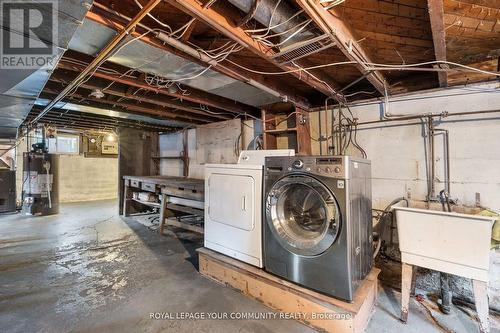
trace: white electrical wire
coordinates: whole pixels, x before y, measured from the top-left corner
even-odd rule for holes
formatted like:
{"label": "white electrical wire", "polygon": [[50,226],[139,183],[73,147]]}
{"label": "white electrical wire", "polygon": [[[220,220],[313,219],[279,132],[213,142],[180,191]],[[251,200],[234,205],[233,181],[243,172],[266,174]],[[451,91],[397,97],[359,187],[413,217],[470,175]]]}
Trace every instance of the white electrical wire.
{"label": "white electrical wire", "polygon": [[277,44],[271,43],[269,42],[270,45],[268,46],[277,47],[281,46],[284,44],[304,29],[313,21],[311,20],[305,21],[305,24],[296,31],[279,43]]}
{"label": "white electrical wire", "polygon": [[[191,19],[191,20],[187,22],[187,23],[177,30],[173,32],[172,32],[171,36],[176,39],[178,39],[182,38],[187,31],[191,24],[193,24],[196,19],[194,18]],[[173,36],[182,31],[182,33],[178,36],[173,37]]]}
{"label": "white electrical wire", "polygon": [[[210,64],[209,66],[205,68],[200,72],[194,75],[190,74],[188,76],[174,79],[166,79],[154,77],[152,80],[145,80],[150,85],[154,85],[158,87],[162,84],[164,85],[161,87],[167,87],[171,86],[171,83],[195,79],[196,78],[202,75],[215,65]],[[237,42],[224,49],[228,49],[230,50],[225,50],[216,55],[212,55],[201,49],[198,49],[203,52],[213,59],[218,63],[226,59],[230,54],[238,51],[242,49]],[[158,81],[155,84],[154,81],[154,80]],[[165,84],[162,83],[165,82]]]}
{"label": "white electrical wire", "polygon": [[274,16],[282,0],[278,0],[271,14],[269,22],[267,26],[268,26],[266,30],[265,36],[266,35],[267,35],[271,29],[272,25],[272,22],[274,18]]}
{"label": "white electrical wire", "polygon": [[323,0],[319,2],[322,3],[331,3],[331,4],[323,8],[325,11],[330,10],[330,9],[343,3],[346,0]]}
{"label": "white electrical wire", "polygon": [[243,30],[248,33],[267,31],[268,29],[271,30],[272,30],[282,25],[287,23],[302,13],[303,13],[303,10],[300,10],[286,20],[280,23],[270,27],[269,28],[251,29]]}
{"label": "white electrical wire", "polygon": [[269,35],[265,36],[265,38],[262,38],[258,35],[251,36],[257,39],[266,39],[279,36],[284,35],[291,32],[298,27],[299,27],[313,20],[306,20],[284,31]]}
{"label": "white electrical wire", "polygon": [[332,96],[335,96],[337,100],[339,94],[338,94],[335,89],[334,89],[326,82],[325,81],[318,78],[307,70],[297,64],[293,61],[292,60],[292,64],[299,68],[300,70],[305,72],[316,80],[320,82],[325,85],[332,94]]}
{"label": "white electrical wire", "polygon": [[[169,29],[170,33],[172,33],[172,29],[168,24],[164,23],[160,20],[155,17],[150,13],[148,13],[147,16],[148,16],[154,20],[156,22],[162,26],[168,29]],[[143,7],[138,0],[134,0],[134,1],[138,7],[139,7],[142,11]]]}
{"label": "white electrical wire", "polygon": [[[351,61],[337,62],[318,65],[297,69],[293,69],[285,71],[277,72],[267,72],[254,70],[227,59],[225,60],[229,62],[240,68],[253,73],[264,75],[281,75],[300,72],[306,70],[318,69],[328,67],[332,67],[336,66],[357,64],[361,63],[370,66],[375,66],[387,68],[390,68],[394,70],[403,70],[407,68],[414,67],[418,67],[427,65],[440,64],[446,64],[469,70],[470,71],[478,72],[483,74],[495,76],[500,76],[500,72],[487,71],[465,65],[453,62],[445,61],[433,61],[403,65],[395,65],[381,64],[362,62]],[[430,69],[428,70],[434,71],[434,69]],[[449,69],[450,72],[453,69]]]}

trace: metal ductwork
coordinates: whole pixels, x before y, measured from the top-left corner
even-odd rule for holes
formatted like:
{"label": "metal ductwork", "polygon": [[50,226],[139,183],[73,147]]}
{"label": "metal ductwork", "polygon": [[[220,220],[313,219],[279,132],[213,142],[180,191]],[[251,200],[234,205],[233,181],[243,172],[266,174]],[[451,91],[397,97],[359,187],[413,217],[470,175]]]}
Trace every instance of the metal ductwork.
{"label": "metal ductwork", "polygon": [[[227,0],[233,5],[245,13],[252,16],[250,17],[266,27],[271,23],[272,26],[279,25],[271,30],[275,33],[281,33],[286,31],[292,29],[289,33],[282,35],[282,40],[291,35],[296,30],[292,28],[304,22],[304,18],[297,14],[297,10],[292,7],[284,0]],[[303,41],[316,36],[310,32],[303,31],[296,34],[289,42],[283,45],[288,45],[294,42]],[[295,15],[297,15],[291,19],[290,18]]]}
{"label": "metal ductwork", "polygon": [[271,32],[275,34],[287,32],[280,36],[280,42],[283,43],[279,48],[279,52],[274,55],[273,59],[279,63],[289,63],[329,48],[336,45],[328,35],[315,34],[307,29],[301,29],[306,21],[295,8],[291,7],[285,0],[227,0],[247,15],[240,21],[240,25],[253,19],[260,23],[266,27],[272,26]]}
{"label": "metal ductwork", "polygon": [[[0,68],[0,79],[0,142],[10,142],[16,138],[18,128],[22,123],[32,108],[36,100],[57,64],[60,58],[66,49],[70,40],[81,23],[92,3],[92,0],[66,0],[64,1],[58,1],[57,22],[57,51],[52,63],[49,63],[43,66],[29,69],[17,68]],[[12,15],[12,19],[20,22],[23,13],[19,11],[14,11]],[[23,38],[29,38],[31,43],[40,43],[36,36],[29,35]],[[9,27],[0,26],[0,33],[12,33]],[[17,39],[24,35],[19,31],[14,31]],[[48,32],[44,30],[44,37]]]}

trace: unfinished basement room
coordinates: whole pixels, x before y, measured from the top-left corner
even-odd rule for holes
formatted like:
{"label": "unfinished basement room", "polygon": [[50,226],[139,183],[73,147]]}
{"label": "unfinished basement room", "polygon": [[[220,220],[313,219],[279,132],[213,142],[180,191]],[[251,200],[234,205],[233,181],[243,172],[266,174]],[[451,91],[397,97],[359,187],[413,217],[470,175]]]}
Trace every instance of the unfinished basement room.
{"label": "unfinished basement room", "polygon": [[0,331],[5,333],[132,332],[298,333],[303,332],[354,333],[500,333],[500,0],[0,0]]}

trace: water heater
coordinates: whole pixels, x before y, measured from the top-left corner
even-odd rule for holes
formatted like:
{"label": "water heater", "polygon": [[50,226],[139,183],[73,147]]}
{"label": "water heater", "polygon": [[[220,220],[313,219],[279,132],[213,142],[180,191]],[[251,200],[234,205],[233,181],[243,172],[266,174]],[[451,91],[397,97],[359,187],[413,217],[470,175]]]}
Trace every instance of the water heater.
{"label": "water heater", "polygon": [[23,206],[22,210],[23,214],[28,215],[41,216],[55,214],[59,213],[59,203],[58,182],[59,156],[55,154],[51,154],[43,152],[27,152],[23,154],[23,173],[22,184]]}

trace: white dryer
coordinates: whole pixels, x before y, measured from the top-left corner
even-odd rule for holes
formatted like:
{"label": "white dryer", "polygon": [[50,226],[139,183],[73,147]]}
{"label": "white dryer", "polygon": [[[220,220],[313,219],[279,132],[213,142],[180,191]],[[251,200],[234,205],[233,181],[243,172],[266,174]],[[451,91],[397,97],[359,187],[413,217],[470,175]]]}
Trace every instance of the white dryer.
{"label": "white dryer", "polygon": [[204,244],[208,248],[258,267],[263,267],[262,244],[262,200],[263,178],[263,165],[266,156],[295,156],[294,150],[263,150],[259,151],[245,151],[241,152],[238,164],[205,164],[205,201]]}

